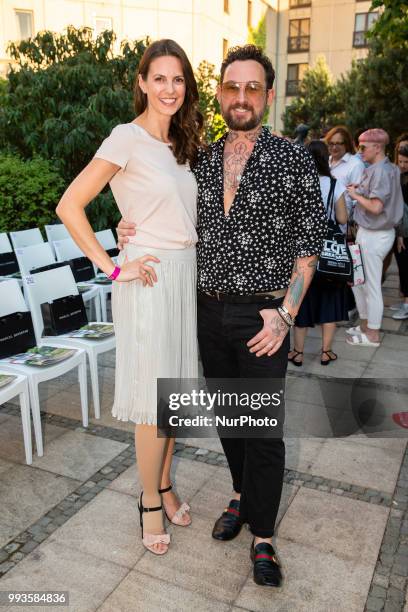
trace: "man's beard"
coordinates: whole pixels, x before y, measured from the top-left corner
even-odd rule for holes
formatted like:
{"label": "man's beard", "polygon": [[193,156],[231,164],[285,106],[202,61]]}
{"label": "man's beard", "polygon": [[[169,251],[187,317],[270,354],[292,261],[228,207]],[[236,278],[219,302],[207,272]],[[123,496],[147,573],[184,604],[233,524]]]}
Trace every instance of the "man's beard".
{"label": "man's beard", "polygon": [[[224,119],[227,125],[230,130],[243,131],[248,131],[252,130],[257,127],[261,122],[266,108],[266,104],[259,114],[254,113],[253,107],[248,104],[244,103],[245,104],[235,104],[231,106],[225,110],[221,107],[221,112]],[[252,116],[244,121],[241,118],[233,118],[232,111],[237,108],[241,108],[246,109],[252,112]]]}

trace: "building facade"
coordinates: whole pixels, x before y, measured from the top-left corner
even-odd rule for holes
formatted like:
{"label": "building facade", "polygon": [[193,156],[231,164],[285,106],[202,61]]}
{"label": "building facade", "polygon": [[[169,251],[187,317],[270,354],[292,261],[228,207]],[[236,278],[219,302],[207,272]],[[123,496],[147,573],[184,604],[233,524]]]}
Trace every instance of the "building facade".
{"label": "building facade", "polygon": [[275,3],[271,0],[113,0],[109,1],[87,0],[0,0],[0,70],[5,74],[9,61],[6,50],[8,41],[26,38],[42,30],[62,32],[67,25],[92,27],[98,33],[107,29],[113,29],[119,42],[124,39],[139,39],[148,36],[152,39],[173,38],[185,49],[193,65],[197,66],[204,59],[219,67],[227,47],[247,42],[249,27],[255,27],[268,9]]}
{"label": "building facade", "polygon": [[274,10],[267,13],[267,54],[273,59],[277,76],[275,86],[276,96],[274,105],[271,110],[269,121],[272,126],[279,131],[282,127],[281,116],[285,108],[297,91],[305,71],[314,65],[319,55],[324,57],[335,80],[350,68],[353,60],[363,59],[367,52],[366,33],[379,14],[370,10],[371,0],[279,0]]}
{"label": "building facade", "polygon": [[6,74],[10,60],[6,51],[8,41],[27,38],[42,30],[61,31],[68,25],[93,27],[96,34],[106,29],[114,29],[119,43],[122,39],[139,39],[148,36],[152,39],[173,38],[185,49],[194,67],[204,59],[219,67],[228,47],[247,42],[249,28],[256,28],[262,18],[266,20],[266,50],[276,69],[276,98],[270,112],[269,123],[276,130],[282,130],[281,117],[285,107],[296,93],[305,71],[314,64],[319,55],[324,56],[334,79],[349,69],[353,60],[366,56],[366,33],[378,14],[370,12],[371,0],[110,0],[0,0],[0,73]]}

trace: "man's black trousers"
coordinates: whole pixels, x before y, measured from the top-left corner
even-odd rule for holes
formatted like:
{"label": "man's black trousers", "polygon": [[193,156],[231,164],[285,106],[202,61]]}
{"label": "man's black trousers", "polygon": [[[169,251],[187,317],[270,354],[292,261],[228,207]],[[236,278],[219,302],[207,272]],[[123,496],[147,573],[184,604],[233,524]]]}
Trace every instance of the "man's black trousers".
{"label": "man's black trousers", "polygon": [[[265,308],[275,308],[281,303],[282,299],[267,303],[233,304],[221,302],[206,295],[198,294],[198,337],[205,378],[284,378],[286,374],[289,346],[289,334],[287,334],[281,347],[274,355],[257,357],[246,346],[247,342],[263,328],[263,320],[259,311]],[[240,516],[243,521],[248,523],[253,534],[259,537],[267,538],[273,535],[282,492],[285,457],[285,447],[282,438],[224,438],[221,441],[231,472],[234,491],[241,493]]]}

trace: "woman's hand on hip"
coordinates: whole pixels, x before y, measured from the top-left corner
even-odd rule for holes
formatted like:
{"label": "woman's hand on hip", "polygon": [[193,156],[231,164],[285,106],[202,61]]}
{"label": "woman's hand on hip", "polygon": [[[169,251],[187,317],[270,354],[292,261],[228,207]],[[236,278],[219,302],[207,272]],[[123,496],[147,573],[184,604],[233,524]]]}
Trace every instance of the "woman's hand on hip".
{"label": "woman's hand on hip", "polygon": [[152,287],[158,279],[155,271],[153,267],[147,264],[148,261],[152,261],[156,263],[160,263],[159,259],[151,255],[146,255],[144,256],[129,262],[125,263],[121,266],[121,270],[116,280],[119,282],[127,282],[135,280],[141,280],[144,286],[148,285]]}

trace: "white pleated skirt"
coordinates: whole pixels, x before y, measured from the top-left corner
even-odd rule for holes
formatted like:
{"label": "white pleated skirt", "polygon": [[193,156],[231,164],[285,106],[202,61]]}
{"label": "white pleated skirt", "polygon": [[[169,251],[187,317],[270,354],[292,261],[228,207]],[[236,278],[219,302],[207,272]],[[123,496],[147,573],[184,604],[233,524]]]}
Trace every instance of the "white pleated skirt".
{"label": "white pleated skirt", "polygon": [[161,250],[128,244],[119,256],[118,264],[128,261],[150,254],[158,258],[160,263],[146,262],[155,268],[158,280],[153,287],[143,286],[141,281],[113,282],[112,297],[112,312],[116,338],[115,394],[112,415],[122,421],[132,421],[137,424],[157,424],[157,378],[196,378],[198,365],[196,310],[196,248],[177,250]]}

